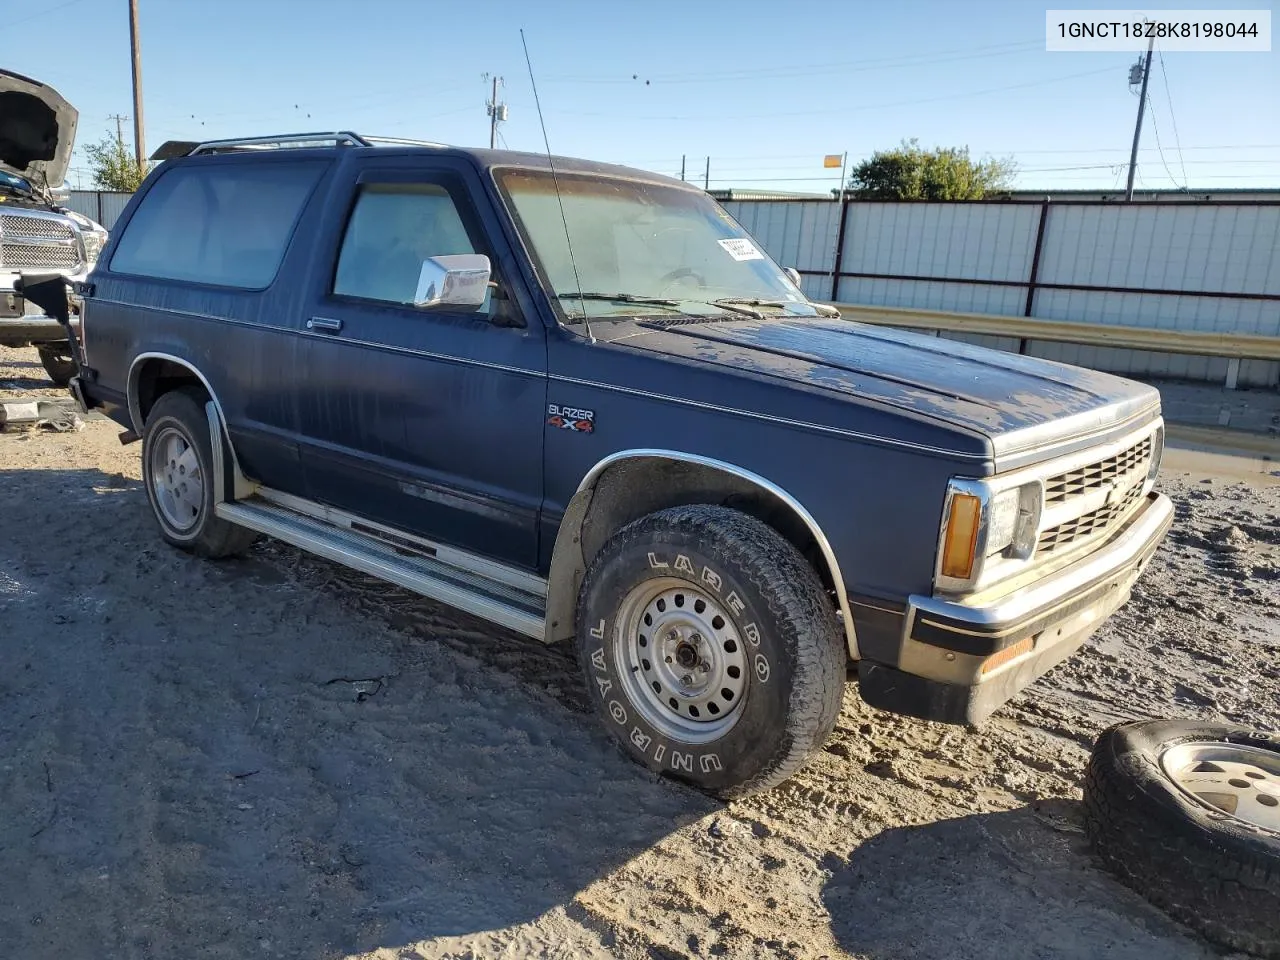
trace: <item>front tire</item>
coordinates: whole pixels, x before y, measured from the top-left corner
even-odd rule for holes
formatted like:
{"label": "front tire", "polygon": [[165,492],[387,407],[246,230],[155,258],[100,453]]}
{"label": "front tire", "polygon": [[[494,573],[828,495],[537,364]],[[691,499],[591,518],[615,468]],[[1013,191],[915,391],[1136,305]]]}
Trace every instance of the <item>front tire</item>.
{"label": "front tire", "polygon": [[162,535],[171,545],[202,557],[218,558],[244,552],[258,536],[254,532],[219,519],[215,514],[212,447],[208,419],[204,409],[205,396],[194,390],[182,389],[166,393],[157,400],[148,417],[143,436],[142,462],[144,486]]}
{"label": "front tire", "polygon": [[816,574],[796,548],[761,521],[726,507],[694,505],[671,508],[643,517],[616,533],[591,564],[578,600],[578,650],[590,694],[606,726],[627,754],[651,769],[724,798],[739,797],[774,786],[791,776],[831,733],[839,712],[847,657],[833,606]]}

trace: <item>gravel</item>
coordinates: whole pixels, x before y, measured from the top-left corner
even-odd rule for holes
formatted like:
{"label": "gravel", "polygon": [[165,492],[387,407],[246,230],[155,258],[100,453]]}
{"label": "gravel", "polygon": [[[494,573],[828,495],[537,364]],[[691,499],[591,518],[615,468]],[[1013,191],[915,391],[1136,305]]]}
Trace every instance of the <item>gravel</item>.
{"label": "gravel", "polygon": [[[768,957],[1030,957],[1193,958],[1221,956],[1097,868],[1081,835],[1080,782],[1088,748],[1099,730],[1120,719],[1156,716],[1216,718],[1280,729],[1280,486],[1169,470],[1161,481],[1178,505],[1176,526],[1131,599],[1088,646],[1012,702],[977,733],[870,710],[849,687],[833,738],[799,774],[767,794],[726,805],[654,777],[622,758],[588,712],[570,650],[540,646],[275,543],[262,542],[241,560],[215,563],[188,558],[160,541],[139,482],[138,448],[119,446],[116,426],[99,418],[78,431],[0,433],[0,933],[5,955],[26,958],[121,958]],[[32,351],[0,350],[0,400],[57,399]]]}

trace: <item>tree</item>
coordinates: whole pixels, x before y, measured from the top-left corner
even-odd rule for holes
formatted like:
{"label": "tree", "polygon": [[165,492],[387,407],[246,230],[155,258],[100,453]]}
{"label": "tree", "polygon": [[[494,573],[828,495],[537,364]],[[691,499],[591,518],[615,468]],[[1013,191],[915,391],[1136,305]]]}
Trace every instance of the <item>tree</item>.
{"label": "tree", "polygon": [[139,187],[146,174],[145,164],[141,169],[122,140],[109,134],[100,141],[84,147],[96,185],[99,189],[133,192]]}
{"label": "tree", "polygon": [[849,187],[858,198],[884,200],[938,200],[981,199],[990,193],[1010,189],[1017,168],[1012,158],[972,160],[967,147],[922,149],[916,139],[906,140],[896,149],[877,152],[854,168],[850,176]]}

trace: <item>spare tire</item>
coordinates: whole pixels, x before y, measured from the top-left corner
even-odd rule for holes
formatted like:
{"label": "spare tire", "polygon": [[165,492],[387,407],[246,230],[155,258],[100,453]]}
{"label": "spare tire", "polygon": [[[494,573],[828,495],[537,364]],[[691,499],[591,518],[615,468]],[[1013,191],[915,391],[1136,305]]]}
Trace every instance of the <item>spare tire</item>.
{"label": "spare tire", "polygon": [[1231,726],[1190,721],[1148,721],[1118,725],[1102,733],[1092,752],[1083,792],[1086,830],[1101,861],[1123,881],[1178,920],[1221,945],[1270,958],[1280,958],[1280,736]]}

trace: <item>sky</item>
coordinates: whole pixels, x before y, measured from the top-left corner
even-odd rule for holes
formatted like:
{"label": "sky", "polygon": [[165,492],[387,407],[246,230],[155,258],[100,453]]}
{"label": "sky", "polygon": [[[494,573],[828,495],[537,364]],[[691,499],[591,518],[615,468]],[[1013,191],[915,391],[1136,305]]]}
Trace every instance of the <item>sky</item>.
{"label": "sky", "polygon": [[[545,149],[519,32],[524,28],[552,151],[680,175],[683,160],[688,178],[711,186],[823,192],[836,187],[840,172],[822,168],[824,154],[848,153],[850,164],[913,137],[926,146],[967,146],[973,156],[1013,157],[1018,167],[1017,186],[1030,189],[1123,188],[1138,101],[1126,81],[1138,54],[1045,52],[1045,4],[988,0],[490,0],[462,4],[440,0],[139,0],[146,146],[150,152],[166,139],[203,139],[337,129],[481,146],[488,144],[487,73],[505,78],[499,97],[509,105],[501,142],[515,149]],[[1161,52],[1157,43],[1137,173],[1138,188],[1280,186],[1280,43],[1269,53]],[[5,40],[0,65],[53,85],[80,110],[80,145],[115,134],[113,115],[132,115],[127,0],[0,0]],[[1160,8],[1272,9],[1271,0],[1161,4]],[[91,185],[83,154],[78,149],[69,185]]]}

